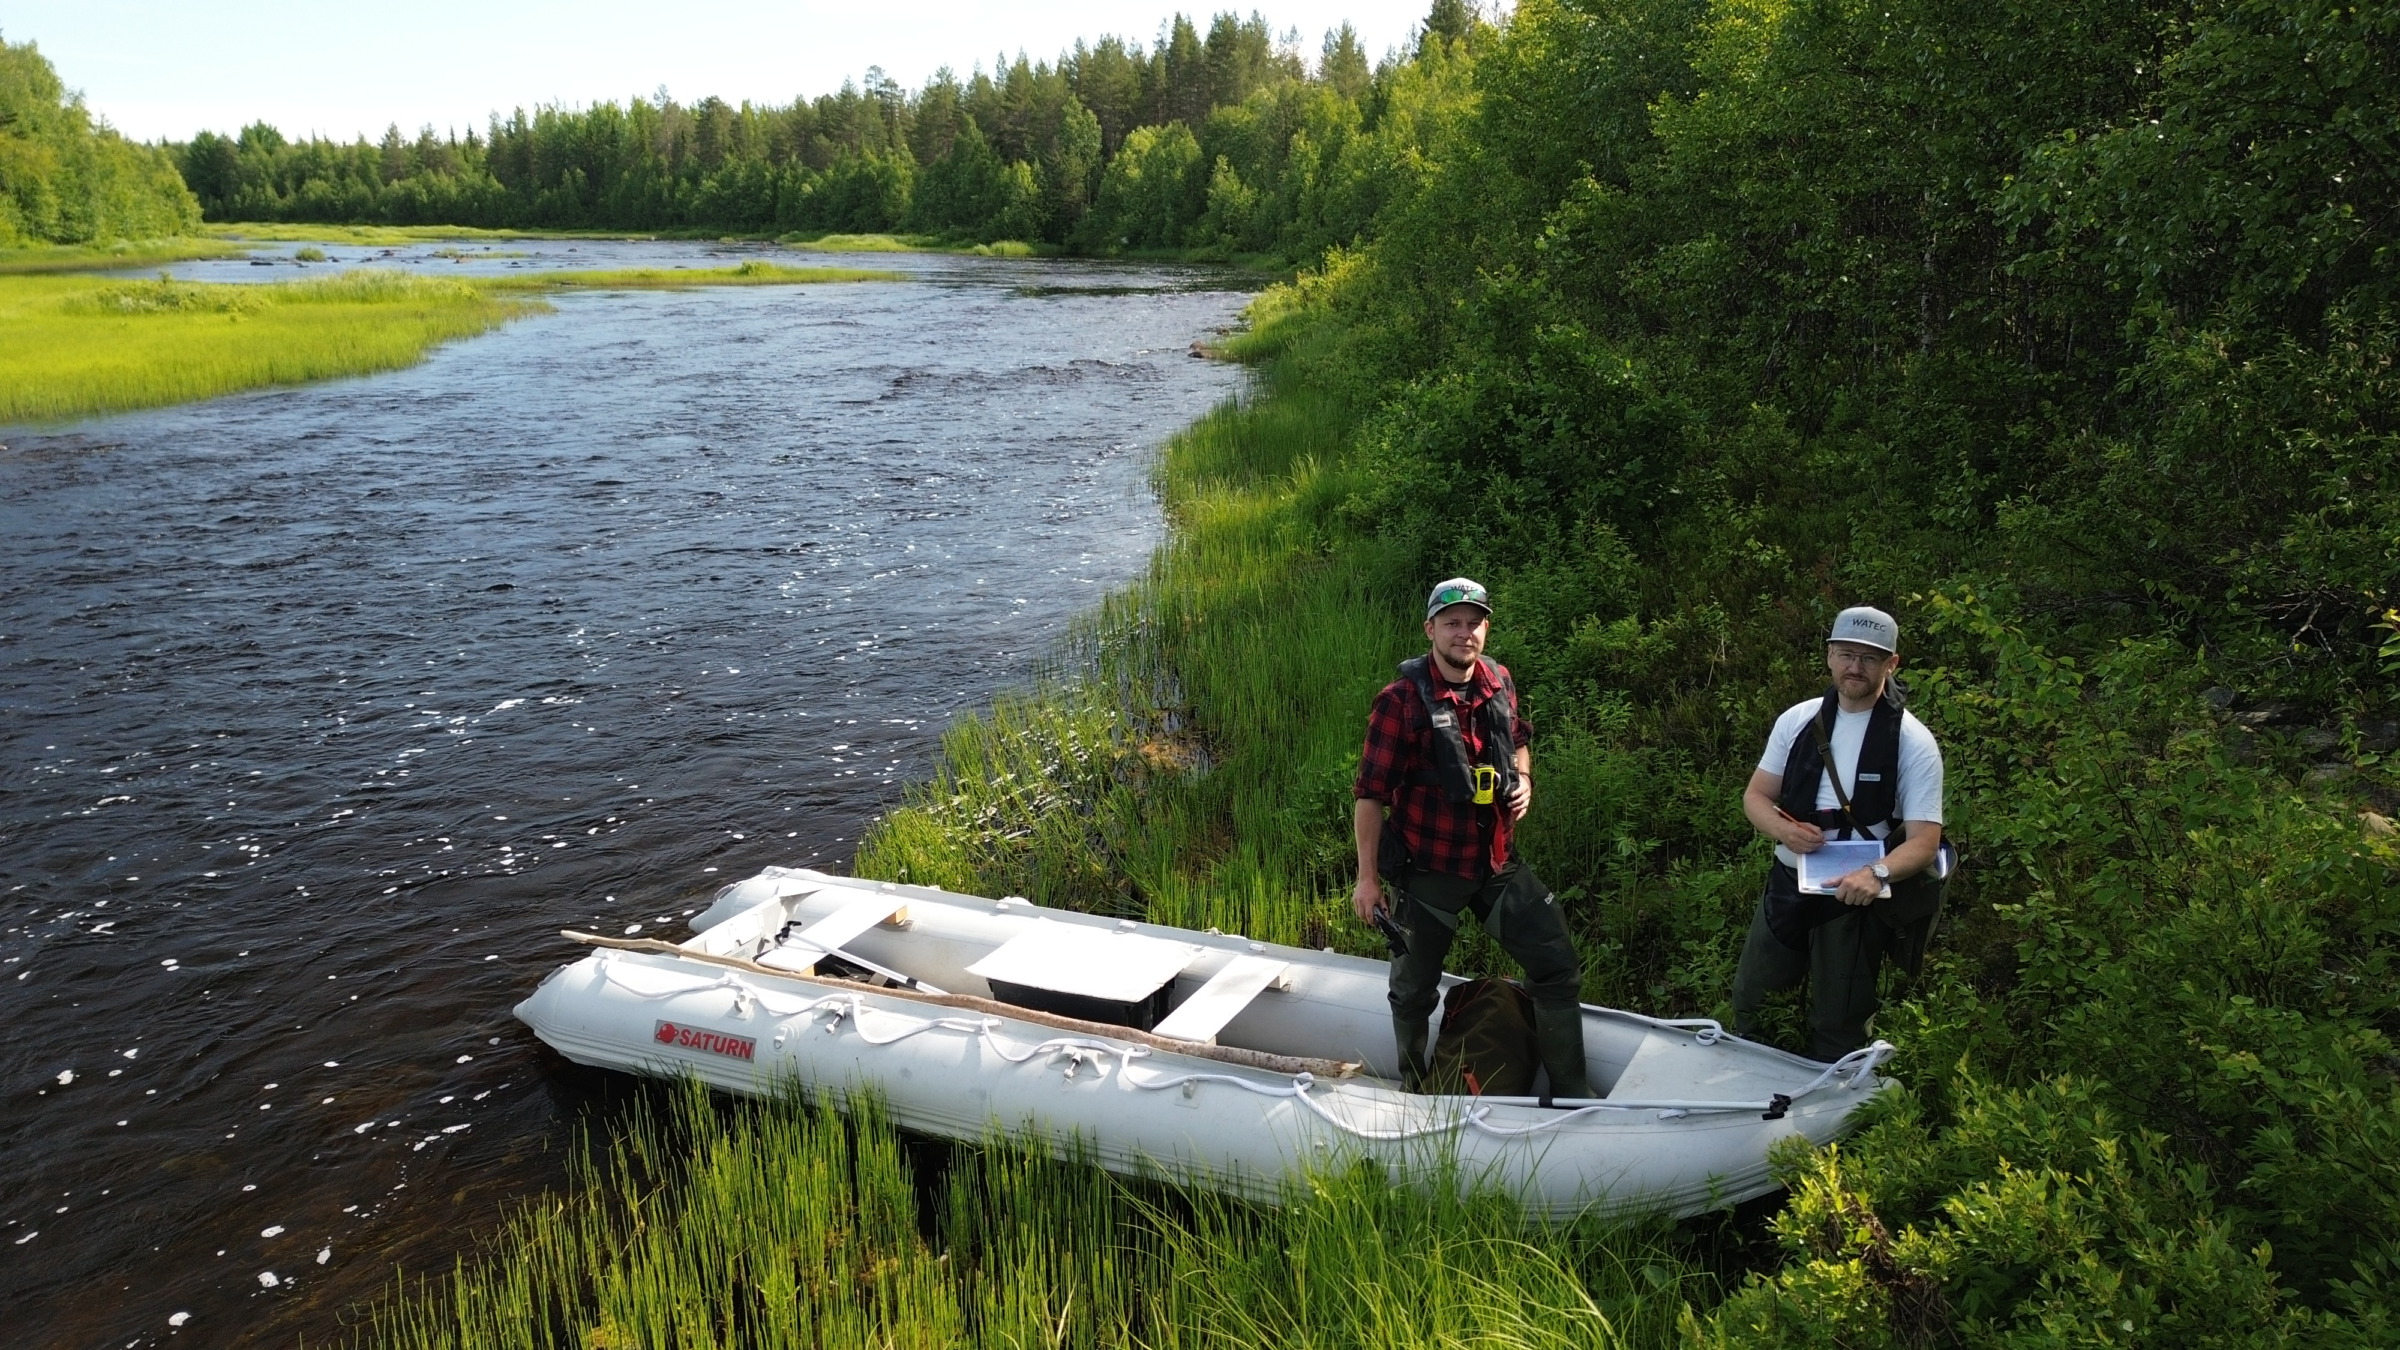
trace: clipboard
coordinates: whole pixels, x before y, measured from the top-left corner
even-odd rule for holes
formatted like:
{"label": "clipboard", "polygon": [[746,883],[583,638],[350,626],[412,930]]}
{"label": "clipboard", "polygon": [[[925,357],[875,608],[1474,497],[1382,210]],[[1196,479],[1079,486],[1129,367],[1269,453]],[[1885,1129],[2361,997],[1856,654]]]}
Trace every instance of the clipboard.
{"label": "clipboard", "polygon": [[1858,840],[1826,840],[1817,851],[1799,855],[1798,888],[1802,893],[1829,894],[1836,892],[1841,877],[1884,859],[1885,849],[1883,841],[1870,838]]}

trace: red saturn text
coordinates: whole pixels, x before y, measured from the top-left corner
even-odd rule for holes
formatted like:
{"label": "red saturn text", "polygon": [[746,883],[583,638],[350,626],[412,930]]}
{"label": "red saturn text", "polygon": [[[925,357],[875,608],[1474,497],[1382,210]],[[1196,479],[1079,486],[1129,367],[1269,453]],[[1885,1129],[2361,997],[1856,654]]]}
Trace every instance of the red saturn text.
{"label": "red saturn text", "polygon": [[743,1060],[754,1060],[755,1043],[753,1039],[728,1035],[706,1029],[676,1024],[662,1020],[656,1023],[655,1038],[658,1043]]}

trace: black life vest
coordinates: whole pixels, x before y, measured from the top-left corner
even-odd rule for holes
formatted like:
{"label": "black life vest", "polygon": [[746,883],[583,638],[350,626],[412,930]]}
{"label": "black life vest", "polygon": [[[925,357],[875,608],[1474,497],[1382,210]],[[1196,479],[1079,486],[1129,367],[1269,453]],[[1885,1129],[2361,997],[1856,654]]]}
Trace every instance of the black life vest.
{"label": "black life vest", "polygon": [[1517,783],[1514,747],[1515,690],[1508,674],[1479,656],[1478,665],[1491,671],[1499,688],[1473,711],[1482,724],[1483,755],[1472,756],[1452,705],[1439,697],[1432,679],[1431,655],[1419,655],[1400,664],[1398,673],[1415,687],[1433,726],[1431,764],[1414,771],[1406,781],[1410,784],[1436,787],[1453,804],[1471,803],[1474,795],[1471,767],[1480,762],[1500,771],[1494,798],[1495,806],[1509,801]]}
{"label": "black life vest", "polygon": [[[1861,826],[1887,825],[1897,835],[1900,823],[1897,815],[1899,754],[1903,709],[1890,685],[1874,705],[1854,772],[1855,781],[1844,781],[1853,814]],[[1814,823],[1840,839],[1854,837],[1839,806],[1820,810],[1817,805],[1819,787],[1826,767],[1818,736],[1804,728],[1794,741],[1784,768],[1778,805],[1793,818]],[[1812,721],[1823,730],[1825,742],[1829,745],[1839,708],[1837,691],[1829,687]]]}

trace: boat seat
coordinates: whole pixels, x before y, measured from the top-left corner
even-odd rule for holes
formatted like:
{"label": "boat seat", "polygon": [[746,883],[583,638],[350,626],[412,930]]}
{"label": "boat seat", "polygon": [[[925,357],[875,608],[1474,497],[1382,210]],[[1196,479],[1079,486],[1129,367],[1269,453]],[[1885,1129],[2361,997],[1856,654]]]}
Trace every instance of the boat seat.
{"label": "boat seat", "polygon": [[802,974],[812,973],[818,961],[898,914],[906,905],[905,897],[893,894],[871,894],[841,906],[830,914],[795,931],[756,958],[758,964]]}
{"label": "boat seat", "polygon": [[1284,988],[1288,962],[1250,955],[1235,956],[1198,990],[1152,1029],[1157,1036],[1214,1045],[1217,1034],[1262,992],[1270,987]]}

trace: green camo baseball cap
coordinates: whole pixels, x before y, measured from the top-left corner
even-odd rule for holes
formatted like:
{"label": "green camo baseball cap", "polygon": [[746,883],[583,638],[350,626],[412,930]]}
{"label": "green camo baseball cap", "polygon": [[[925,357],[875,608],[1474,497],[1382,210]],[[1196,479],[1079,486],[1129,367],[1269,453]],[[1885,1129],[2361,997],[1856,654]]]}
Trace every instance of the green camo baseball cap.
{"label": "green camo baseball cap", "polygon": [[1457,577],[1438,583],[1428,595],[1426,614],[1428,620],[1443,609],[1456,604],[1469,604],[1481,608],[1487,615],[1493,611],[1486,590],[1480,583],[1464,577]]}

